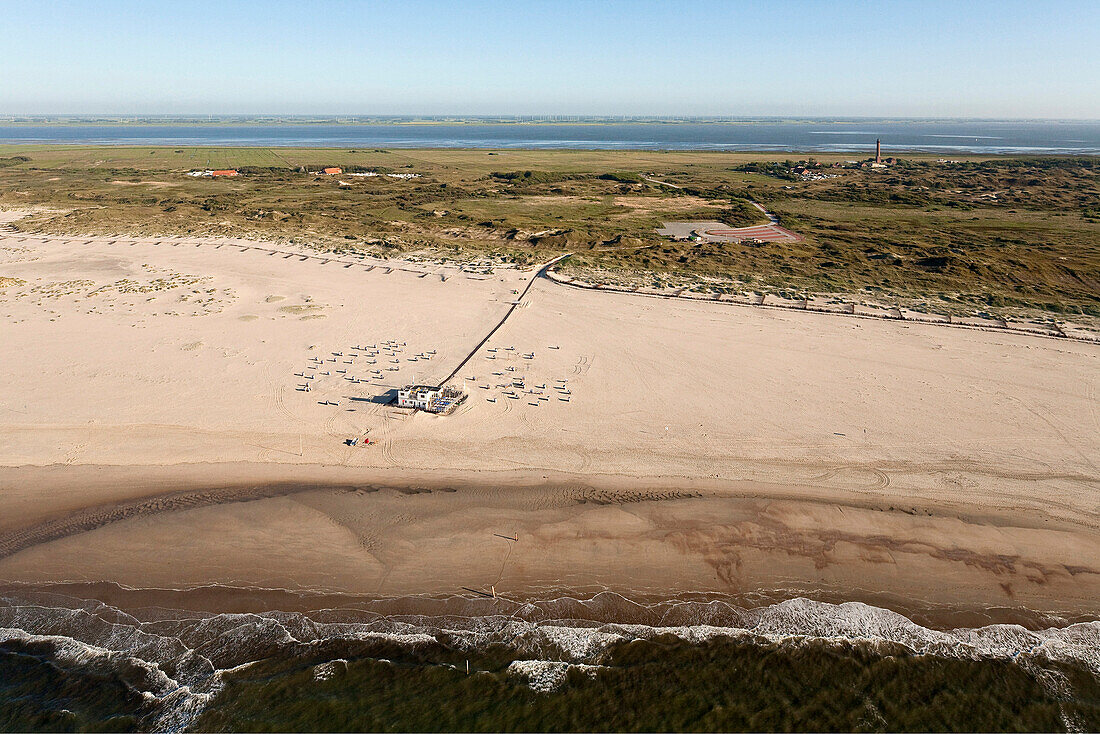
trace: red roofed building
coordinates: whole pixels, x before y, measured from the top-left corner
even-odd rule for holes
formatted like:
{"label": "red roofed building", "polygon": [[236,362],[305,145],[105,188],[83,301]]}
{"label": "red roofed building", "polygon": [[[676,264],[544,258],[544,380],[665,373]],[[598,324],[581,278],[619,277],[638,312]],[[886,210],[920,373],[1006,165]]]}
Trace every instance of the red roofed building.
{"label": "red roofed building", "polygon": [[342,169],[338,167],[328,167],[323,169],[322,173],[329,175],[337,175],[342,173]]}
{"label": "red roofed building", "polygon": [[237,170],[215,170],[211,172],[211,176],[217,177],[222,176],[231,177],[240,175]]}

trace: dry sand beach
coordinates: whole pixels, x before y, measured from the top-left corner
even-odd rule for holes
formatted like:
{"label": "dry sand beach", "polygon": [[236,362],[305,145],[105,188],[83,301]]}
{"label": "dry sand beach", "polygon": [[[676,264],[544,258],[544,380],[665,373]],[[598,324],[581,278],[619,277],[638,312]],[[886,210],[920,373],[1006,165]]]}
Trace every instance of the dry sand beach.
{"label": "dry sand beach", "polygon": [[[110,581],[133,587],[246,586],[368,595],[455,594],[466,588],[524,599],[555,592],[612,590],[634,597],[703,592],[749,600],[806,596],[870,602],[899,609],[963,609],[997,616],[1006,608],[1094,617],[1100,597],[1100,409],[1096,394],[1100,345],[1069,340],[581,290],[537,278],[534,270],[497,267],[489,274],[429,263],[340,258],[229,240],[40,237],[0,232],[0,304],[0,580],[8,582]],[[454,376],[470,397],[452,416],[415,415],[375,401],[408,381],[440,381],[461,363],[519,299],[509,318]]]}

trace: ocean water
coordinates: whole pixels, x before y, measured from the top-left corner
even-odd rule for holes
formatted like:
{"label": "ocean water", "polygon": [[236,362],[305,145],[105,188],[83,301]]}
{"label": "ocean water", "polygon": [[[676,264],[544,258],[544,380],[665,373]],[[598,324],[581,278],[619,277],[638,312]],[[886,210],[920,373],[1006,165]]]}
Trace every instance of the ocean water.
{"label": "ocean water", "polygon": [[565,124],[512,123],[416,124],[116,124],[84,125],[0,124],[0,143],[232,146],[440,148],[624,149],[842,152],[865,153],[873,150],[877,138],[888,152],[901,151],[1040,154],[1100,154],[1100,122],[1008,121],[931,121],[821,120],[792,122],[786,121]]}
{"label": "ocean water", "polygon": [[309,612],[209,613],[158,606],[125,609],[48,590],[7,590],[0,599],[0,730],[457,730],[461,731],[680,730],[1040,731],[1100,729],[1100,621],[1030,629],[1012,623],[953,629],[927,628],[898,613],[860,603],[833,604],[799,598],[748,610],[721,599],[690,599],[640,604],[611,593],[528,602],[453,597],[392,599]]}

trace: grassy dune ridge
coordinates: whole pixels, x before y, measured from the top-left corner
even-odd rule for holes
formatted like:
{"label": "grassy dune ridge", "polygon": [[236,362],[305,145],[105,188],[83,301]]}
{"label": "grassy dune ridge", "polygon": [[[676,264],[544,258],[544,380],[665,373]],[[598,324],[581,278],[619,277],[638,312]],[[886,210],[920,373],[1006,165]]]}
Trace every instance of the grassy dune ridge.
{"label": "grassy dune ridge", "polygon": [[[969,156],[945,163],[930,155],[913,155],[886,170],[831,168],[853,154],[814,156],[829,179],[805,182],[787,173],[794,154],[702,152],[413,150],[280,148],[65,146],[0,146],[0,207],[47,209],[17,226],[56,233],[198,234],[256,236],[332,250],[411,252],[458,258],[492,256],[529,264],[568,250],[576,253],[568,268],[612,277],[701,279],[716,288],[835,293],[926,303],[941,310],[1010,310],[1100,317],[1100,159]],[[781,216],[784,225],[806,237],[800,243],[760,245],[671,242],[654,233],[663,221],[718,220],[737,226],[765,221],[747,202],[757,201]],[[237,167],[243,175],[233,179],[191,178],[188,170]],[[334,177],[310,174],[325,166],[341,166],[346,173]],[[420,174],[408,180],[386,174]]]}

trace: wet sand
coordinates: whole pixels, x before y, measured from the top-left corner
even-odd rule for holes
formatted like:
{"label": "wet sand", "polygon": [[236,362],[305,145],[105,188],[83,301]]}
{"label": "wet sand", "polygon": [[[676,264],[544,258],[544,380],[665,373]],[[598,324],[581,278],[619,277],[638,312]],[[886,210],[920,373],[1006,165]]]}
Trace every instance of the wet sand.
{"label": "wet sand", "polygon": [[[7,582],[112,581],[129,587],[171,589],[223,586],[383,597],[497,594],[514,601],[610,591],[638,600],[708,592],[747,607],[801,595],[836,601],[858,600],[910,614],[934,624],[966,612],[981,623],[1019,621],[1023,610],[1074,619],[1093,614],[1100,589],[1100,541],[1094,531],[1041,513],[962,512],[905,498],[710,480],[672,486],[624,478],[427,475],[406,485],[345,468],[281,470],[252,466],[212,466],[121,472],[100,467],[54,468],[34,492],[50,494],[74,486],[85,496],[114,497],[114,501],[75,512],[45,507],[3,535],[1,570]],[[0,473],[5,487],[43,474],[34,469]],[[220,593],[207,597],[211,604],[262,611]]]}

